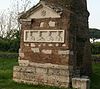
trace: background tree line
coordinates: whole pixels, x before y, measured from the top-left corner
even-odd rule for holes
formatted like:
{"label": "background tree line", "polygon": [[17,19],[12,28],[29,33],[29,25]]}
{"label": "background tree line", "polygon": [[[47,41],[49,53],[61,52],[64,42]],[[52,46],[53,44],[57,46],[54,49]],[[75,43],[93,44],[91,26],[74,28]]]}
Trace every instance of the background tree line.
{"label": "background tree line", "polygon": [[92,54],[100,54],[100,42],[96,42],[94,41],[100,39],[100,29],[92,28],[90,28],[89,31],[90,35],[90,39],[92,39],[91,46],[91,50]]}

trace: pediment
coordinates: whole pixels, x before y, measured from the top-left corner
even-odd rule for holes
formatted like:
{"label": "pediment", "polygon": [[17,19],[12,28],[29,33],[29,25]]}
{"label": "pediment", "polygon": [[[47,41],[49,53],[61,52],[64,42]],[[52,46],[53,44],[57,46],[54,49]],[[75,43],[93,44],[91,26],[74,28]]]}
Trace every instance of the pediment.
{"label": "pediment", "polygon": [[36,19],[45,18],[60,18],[60,14],[55,11],[49,7],[47,6],[43,6],[40,8],[36,8],[33,12],[27,19],[31,19],[36,18]]}

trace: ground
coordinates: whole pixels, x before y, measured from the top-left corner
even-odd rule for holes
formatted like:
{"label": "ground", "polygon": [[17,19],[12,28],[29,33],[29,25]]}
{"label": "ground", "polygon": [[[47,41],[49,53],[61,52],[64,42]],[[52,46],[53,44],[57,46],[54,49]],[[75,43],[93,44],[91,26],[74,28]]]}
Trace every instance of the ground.
{"label": "ground", "polygon": [[[21,84],[16,83],[12,80],[13,68],[14,65],[17,65],[17,59],[1,59],[0,57],[0,89],[60,89],[56,87],[45,86],[37,85],[39,86],[34,85],[33,87],[33,85]],[[93,64],[93,73],[91,79],[91,88],[89,89],[100,89],[100,63],[95,63],[97,64]]]}

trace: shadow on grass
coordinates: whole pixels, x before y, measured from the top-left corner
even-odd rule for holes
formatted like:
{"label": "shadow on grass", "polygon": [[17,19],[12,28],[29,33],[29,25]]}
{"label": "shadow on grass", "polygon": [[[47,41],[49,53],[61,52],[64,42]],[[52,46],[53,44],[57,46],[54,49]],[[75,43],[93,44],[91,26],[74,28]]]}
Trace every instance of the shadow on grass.
{"label": "shadow on grass", "polygon": [[91,79],[91,88],[89,89],[100,89],[100,63],[95,63],[97,64],[93,64],[93,73]]}
{"label": "shadow on grass", "polygon": [[7,80],[3,79],[5,80],[0,80],[0,89],[67,89],[65,88],[61,88],[49,86],[38,85],[34,85],[30,84],[31,85],[21,83],[17,83],[11,80],[12,79]]}

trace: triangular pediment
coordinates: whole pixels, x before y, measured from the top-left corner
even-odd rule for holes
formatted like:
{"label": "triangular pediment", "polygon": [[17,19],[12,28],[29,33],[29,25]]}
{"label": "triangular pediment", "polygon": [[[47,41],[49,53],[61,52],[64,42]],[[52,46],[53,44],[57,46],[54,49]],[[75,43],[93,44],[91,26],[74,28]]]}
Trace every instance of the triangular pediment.
{"label": "triangular pediment", "polygon": [[60,14],[55,11],[49,7],[45,5],[44,7],[44,5],[41,7],[39,7],[32,11],[32,14],[26,18],[28,19],[37,18],[35,19],[44,18],[60,18]]}

